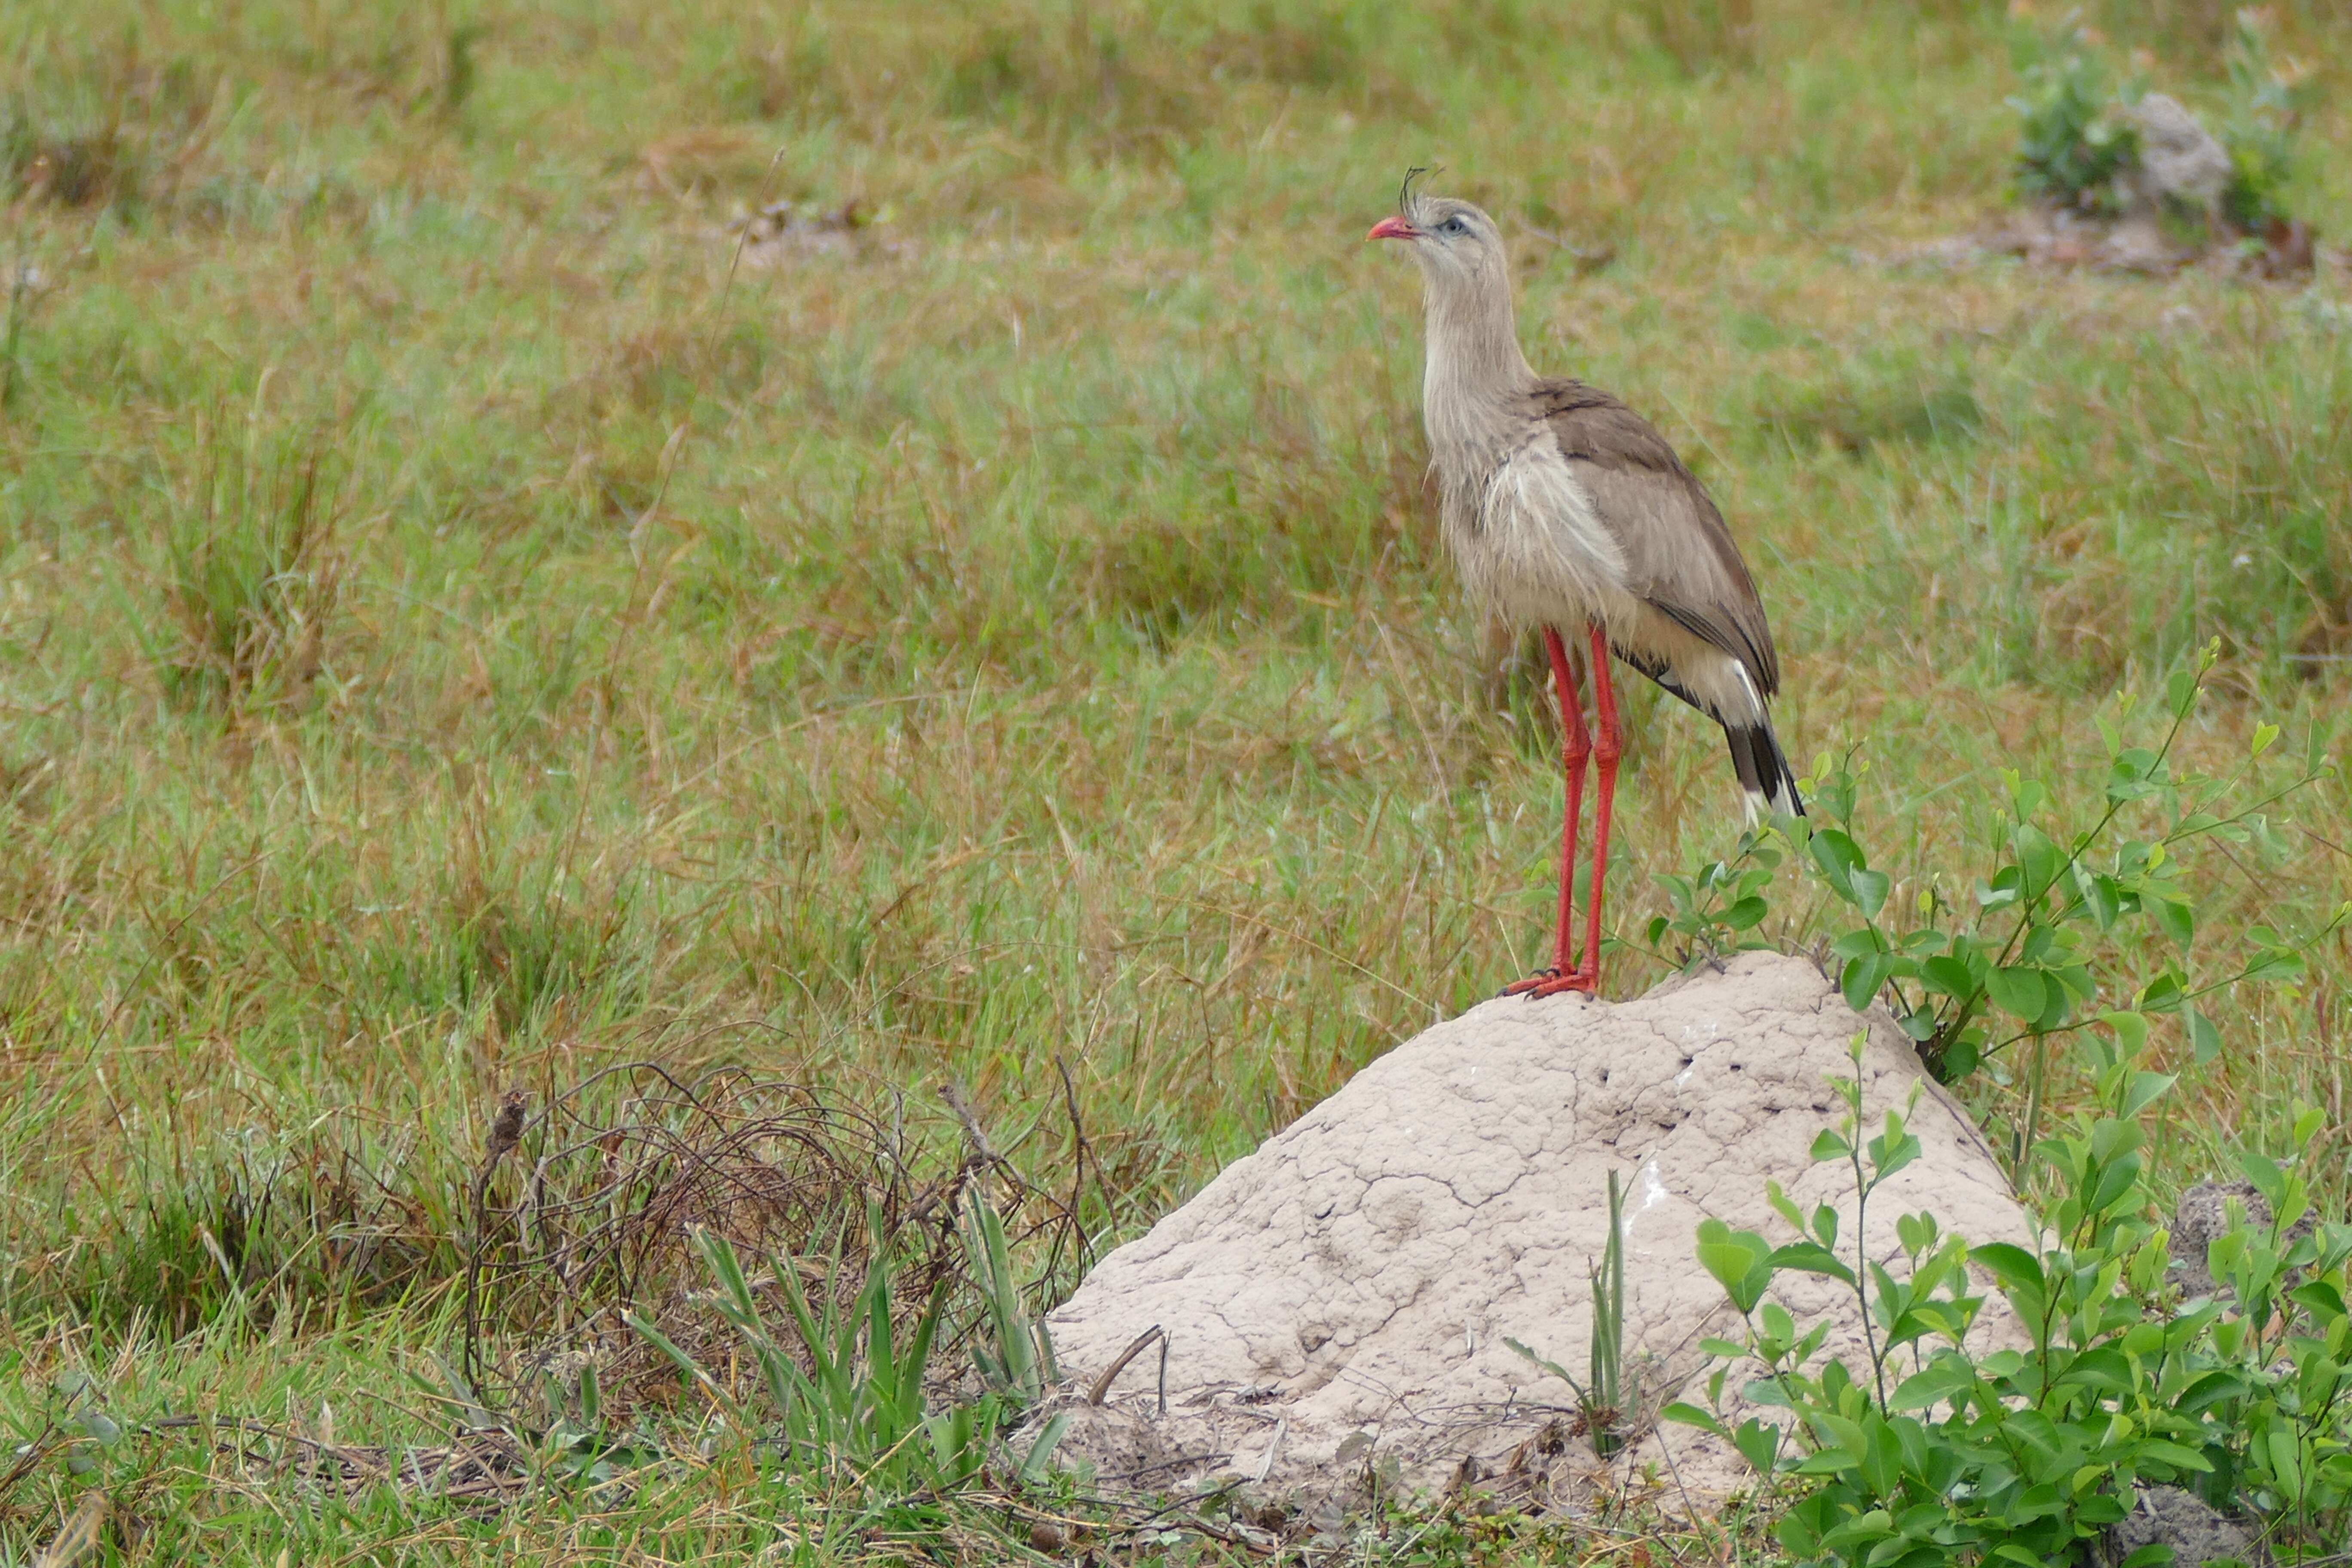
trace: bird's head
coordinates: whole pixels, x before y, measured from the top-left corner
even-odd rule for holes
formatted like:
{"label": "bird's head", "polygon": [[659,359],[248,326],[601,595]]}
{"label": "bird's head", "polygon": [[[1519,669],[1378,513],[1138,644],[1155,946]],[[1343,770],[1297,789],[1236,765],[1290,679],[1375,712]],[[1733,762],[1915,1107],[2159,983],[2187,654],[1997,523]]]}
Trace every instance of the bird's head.
{"label": "bird's head", "polygon": [[1417,192],[1412,187],[1418,170],[1408,175],[1400,195],[1398,214],[1373,226],[1367,238],[1405,241],[1433,290],[1469,289],[1507,281],[1507,259],[1501,235],[1493,219],[1477,206],[1465,200]]}

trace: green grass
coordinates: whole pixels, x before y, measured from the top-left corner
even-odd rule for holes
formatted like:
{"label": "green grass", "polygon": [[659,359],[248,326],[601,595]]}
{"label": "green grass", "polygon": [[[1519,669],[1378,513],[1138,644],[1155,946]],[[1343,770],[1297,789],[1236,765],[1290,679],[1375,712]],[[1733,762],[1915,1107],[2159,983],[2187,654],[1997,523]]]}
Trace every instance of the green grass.
{"label": "green grass", "polygon": [[[1789,668],[1782,729],[1798,758],[1860,752],[1876,863],[1898,870],[1897,901],[1975,867],[2000,764],[2084,779],[2094,710],[2219,635],[2225,661],[2186,752],[2217,766],[2273,719],[2298,754],[2337,747],[2352,651],[2352,320],[2332,271],[2308,289],[1881,264],[1904,245],[1968,227],[2004,200],[2013,79],[1997,7],[1783,0],[1702,7],[1004,0],[987,5],[607,3],[42,6],[0,4],[0,263],[13,273],[0,419],[0,1279],[1,1416],[37,1430],[52,1374],[77,1366],[161,1408],[341,1423],[390,1443],[434,1425],[396,1402],[450,1330],[481,1130],[509,1085],[542,1105],[617,1062],[747,1066],[902,1114],[923,1149],[958,1136],[930,1086],[952,1076],[1022,1165],[1058,1187],[1074,1159],[1056,1060],[1084,1109],[1096,1241],[1129,1236],[1385,1048],[1528,969],[1543,948],[1559,784],[1535,689],[1496,711],[1423,491],[1416,281],[1360,238],[1414,163],[1492,205],[1518,238],[1524,338],[1539,366],[1588,375],[1654,416],[1716,490],[1757,569]],[[522,1563],[733,1542],[827,1560],[886,1545],[773,1547],[738,1474],[673,1477],[593,1529],[548,1499],[495,1521],[209,1479],[208,1461],[160,1441],[110,1472],[156,1531],[128,1556],[457,1558],[478,1529]],[[2298,990],[2220,1009],[2225,1052],[2193,1076],[2158,1158],[2180,1184],[2278,1137],[2290,1095],[2340,1110],[2351,955],[2337,940]],[[1718,737],[1650,693],[1634,698],[1613,924],[1629,940],[1664,903],[1649,878],[1724,852],[1739,820]],[[2352,887],[2341,782],[2296,801],[2286,868],[2211,862],[2200,928],[2315,926]],[[2317,4],[2283,4],[2280,44],[2320,73],[2287,195],[2326,237],[2352,235],[2346,27]],[[863,250],[730,273],[730,216],[777,197],[876,214]],[[2105,19],[2191,102],[2215,102],[2222,7],[2187,1]],[[0,1498],[0,1555],[45,1541],[79,1485],[59,1451]],[[1636,993],[1664,967],[1629,948],[1610,989]],[[1809,910],[1790,898],[1765,934],[1810,941]],[[1985,1078],[1968,1093],[2004,1119],[2014,1091]]]}

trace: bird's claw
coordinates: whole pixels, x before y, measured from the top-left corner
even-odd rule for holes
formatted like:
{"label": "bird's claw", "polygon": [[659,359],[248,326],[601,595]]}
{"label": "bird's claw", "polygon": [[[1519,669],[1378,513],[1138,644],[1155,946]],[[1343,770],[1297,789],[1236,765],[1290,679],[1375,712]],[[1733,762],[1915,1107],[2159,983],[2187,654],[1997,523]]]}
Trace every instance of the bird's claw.
{"label": "bird's claw", "polygon": [[1564,972],[1554,966],[1505,986],[1499,994],[1541,997],[1571,991],[1591,995],[1597,993],[1597,975],[1584,971]]}

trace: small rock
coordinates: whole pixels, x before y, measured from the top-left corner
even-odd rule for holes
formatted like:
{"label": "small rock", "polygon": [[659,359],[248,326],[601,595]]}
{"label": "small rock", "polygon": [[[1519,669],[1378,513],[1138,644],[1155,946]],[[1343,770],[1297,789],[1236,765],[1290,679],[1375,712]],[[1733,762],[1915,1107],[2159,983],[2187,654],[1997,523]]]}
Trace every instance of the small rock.
{"label": "small rock", "polygon": [[2159,1544],[2172,1548],[2176,1568],[2198,1568],[2200,1564],[2235,1562],[2248,1568],[2269,1568],[2273,1561],[2255,1532],[2217,1510],[2188,1490],[2158,1485],[2139,1489],[2130,1512],[2106,1533],[2096,1555],[2111,1568],[2142,1547]]}
{"label": "small rock", "polygon": [[2221,199],[2233,172],[2227,151],[2179,101],[2163,93],[2145,94],[2128,111],[2139,135],[2137,167],[2129,180],[2134,196],[2149,209],[2158,209],[2168,203],[2210,217],[2218,215]]}

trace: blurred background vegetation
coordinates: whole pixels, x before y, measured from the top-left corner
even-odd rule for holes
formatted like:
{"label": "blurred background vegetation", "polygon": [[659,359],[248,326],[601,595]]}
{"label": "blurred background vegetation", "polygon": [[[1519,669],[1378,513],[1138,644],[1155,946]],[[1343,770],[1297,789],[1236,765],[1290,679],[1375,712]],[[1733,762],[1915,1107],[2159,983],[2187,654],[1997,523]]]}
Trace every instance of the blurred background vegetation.
{"label": "blurred background vegetation", "polygon": [[[1412,163],[1495,209],[1514,237],[1530,357],[1612,388],[1655,420],[1715,490],[1757,570],[1786,659],[1791,754],[1868,762],[1858,810],[1901,900],[1960,888],[1998,820],[1999,766],[2102,778],[2094,719],[2217,636],[2223,654],[2183,759],[2234,759],[2268,720],[2294,762],[2336,749],[2352,686],[2352,310],[2333,260],[2294,286],[1903,259],[2011,201],[2021,37],[2052,19],[1973,0],[1454,5],[1310,1],[441,0],[430,4],[0,5],[0,1343],[39,1368],[200,1329],[242,1299],[306,1348],[207,1387],[331,1387],[358,1324],[431,1341],[489,1112],[509,1086],[544,1104],[616,1062],[749,1066],[907,1112],[915,1139],[956,1140],[929,1087],[950,1076],[1034,1169],[1070,1168],[1058,1061],[1068,1068],[1099,1176],[1082,1207],[1100,1241],[1129,1236],[1378,1053],[1528,969],[1544,945],[1559,785],[1538,689],[1486,700],[1486,637],[1462,611],[1423,485],[1417,281],[1360,241]],[[2237,1145],[2277,1141],[2293,1094],[2341,1112],[2349,953],[2332,937],[2303,984],[2229,1007],[2156,1157],[2185,1184]],[[1633,702],[1612,990],[1630,994],[1668,970],[1639,943],[1664,874],[1725,853],[1740,821],[1717,735],[1648,694]],[[2307,106],[2265,194],[2329,239],[2352,235],[2351,21],[2321,0],[2282,0],[2267,26]],[[2298,797],[2284,867],[2211,859],[2200,925],[2315,929],[2352,883],[2341,783]],[[2082,16],[2154,83],[2221,122],[2234,12],[2210,0],[2113,1]],[[417,1242],[374,1275],[330,1268],[339,1228],[400,1226]],[[805,223],[748,266],[730,224],[781,201]],[[1820,911],[1785,900],[1763,934],[1808,944]],[[1993,1113],[2013,1089],[1989,1073],[1968,1088]]]}

